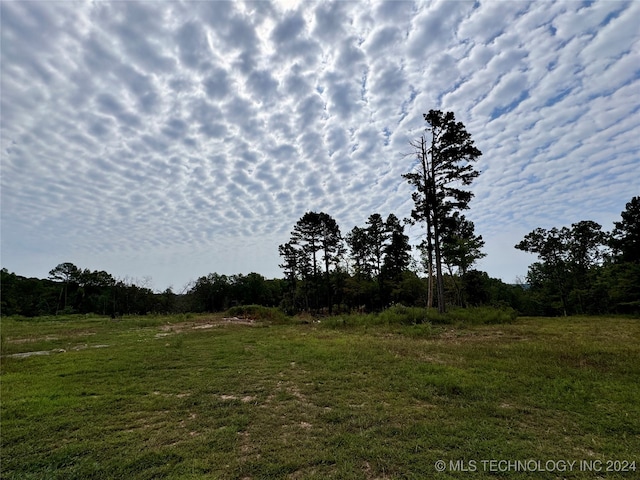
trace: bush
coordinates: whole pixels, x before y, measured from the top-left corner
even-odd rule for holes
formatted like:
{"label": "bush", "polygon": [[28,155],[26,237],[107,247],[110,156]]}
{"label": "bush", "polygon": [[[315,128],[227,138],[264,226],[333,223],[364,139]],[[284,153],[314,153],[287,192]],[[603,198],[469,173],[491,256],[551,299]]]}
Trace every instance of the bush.
{"label": "bush", "polygon": [[378,314],[379,323],[393,325],[391,324],[414,325],[425,323],[431,321],[430,314],[431,313],[427,308],[413,307],[407,307],[401,304],[397,304],[390,307]]}

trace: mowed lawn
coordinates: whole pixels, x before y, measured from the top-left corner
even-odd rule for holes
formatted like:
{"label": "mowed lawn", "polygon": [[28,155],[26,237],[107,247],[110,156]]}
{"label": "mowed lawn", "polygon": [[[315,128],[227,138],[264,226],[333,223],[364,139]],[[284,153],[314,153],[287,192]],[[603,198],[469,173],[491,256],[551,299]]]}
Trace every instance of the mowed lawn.
{"label": "mowed lawn", "polygon": [[[640,479],[640,320],[615,318],[522,318],[509,325],[365,325],[335,327],[341,322],[280,325],[231,321],[212,315],[112,319],[75,317],[26,320],[2,319],[1,410],[1,477],[8,479],[170,478],[253,479],[273,478],[314,479],[565,478]],[[15,356],[25,352],[49,352],[41,355]]]}

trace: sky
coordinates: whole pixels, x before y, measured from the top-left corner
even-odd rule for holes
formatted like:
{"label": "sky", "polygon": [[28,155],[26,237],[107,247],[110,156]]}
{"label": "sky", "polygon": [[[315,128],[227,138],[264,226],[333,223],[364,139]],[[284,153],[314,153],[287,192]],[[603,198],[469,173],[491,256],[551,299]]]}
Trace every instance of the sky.
{"label": "sky", "polygon": [[[567,226],[584,219],[598,222],[609,232],[632,197],[640,194],[640,2],[604,1],[597,2],[449,1],[419,2],[258,2],[4,1],[0,2],[1,266],[22,276],[46,278],[50,270],[64,261],[92,270],[105,270],[117,278],[144,283],[158,292],[170,286],[178,293],[202,275],[259,273],[268,278],[283,278],[277,246],[288,241],[293,226],[306,211],[326,212],[338,221],[343,236],[374,213],[408,218],[413,206],[410,186],[400,177],[416,165],[409,143],[425,133],[423,114],[432,109],[455,112],[483,154],[474,165],[481,173],[470,188],[476,194],[466,214],[486,243],[479,269],[510,284],[523,277],[536,257],[513,248],[532,229]],[[420,242],[425,229],[419,224],[405,229],[414,245]]]}

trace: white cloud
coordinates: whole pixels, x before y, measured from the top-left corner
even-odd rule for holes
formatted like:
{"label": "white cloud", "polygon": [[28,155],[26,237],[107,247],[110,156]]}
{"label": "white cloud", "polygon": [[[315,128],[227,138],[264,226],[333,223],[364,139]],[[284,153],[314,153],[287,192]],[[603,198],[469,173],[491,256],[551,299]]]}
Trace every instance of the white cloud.
{"label": "white cloud", "polygon": [[[593,219],[608,229],[637,190],[640,35],[636,26],[640,5],[636,2],[553,3],[473,2],[260,2],[139,3],[123,2],[77,4],[40,2],[1,2],[1,62],[2,265],[20,274],[43,276],[60,261],[134,277],[153,276],[155,288],[181,288],[186,282],[213,271],[227,274],[253,271],[279,277],[277,244],[285,242],[292,227],[305,211],[323,209],[335,217],[345,233],[375,212],[407,217],[412,207],[409,186],[400,178],[411,166],[409,140],[417,137],[425,127],[422,115],[431,108],[453,109],[483,152],[470,217],[487,242],[486,271],[510,281],[525,273],[531,258],[512,248],[529,230]],[[409,231],[415,241],[422,231],[417,225]]]}

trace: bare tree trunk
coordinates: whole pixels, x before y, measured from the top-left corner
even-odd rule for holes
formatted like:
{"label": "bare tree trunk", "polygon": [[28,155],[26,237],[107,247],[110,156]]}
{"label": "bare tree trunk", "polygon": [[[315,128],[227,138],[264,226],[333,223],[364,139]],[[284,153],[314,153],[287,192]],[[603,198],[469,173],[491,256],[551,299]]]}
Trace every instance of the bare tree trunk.
{"label": "bare tree trunk", "polygon": [[431,191],[429,179],[428,153],[426,147],[426,142],[424,137],[422,135],[420,145],[421,151],[422,173],[423,179],[425,204],[424,205],[424,214],[427,225],[427,249],[429,274],[428,281],[428,294],[427,307],[430,308],[433,306],[433,240],[432,230],[431,211],[433,207],[430,203],[430,191]]}
{"label": "bare tree trunk", "polygon": [[435,133],[432,129],[431,163],[431,180],[430,189],[432,204],[431,206],[433,226],[433,237],[435,249],[436,273],[437,296],[438,304],[438,312],[441,314],[445,313],[444,288],[444,284],[442,272],[442,261],[440,247],[439,214],[437,210],[437,206],[435,187],[436,178],[435,165]]}
{"label": "bare tree trunk", "polygon": [[445,313],[446,309],[445,307],[444,292],[444,284],[442,270],[442,261],[440,249],[439,235],[438,222],[434,217],[434,226],[435,248],[436,270],[437,299],[438,301],[438,312],[441,314]]}
{"label": "bare tree trunk", "polygon": [[433,274],[432,261],[430,257],[428,260],[428,291],[427,304],[427,308],[432,308],[433,304]]}

